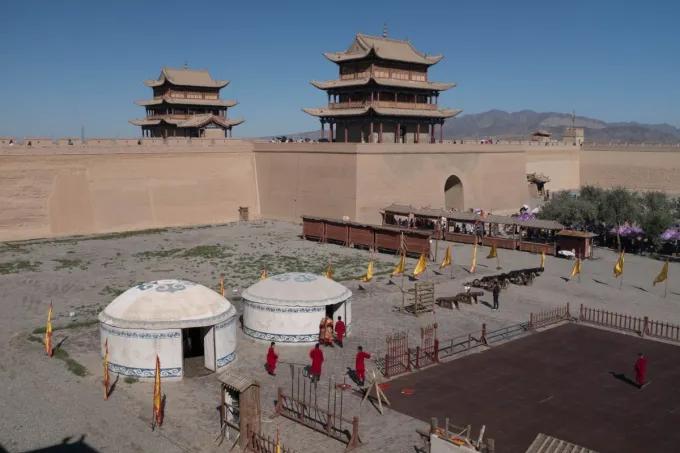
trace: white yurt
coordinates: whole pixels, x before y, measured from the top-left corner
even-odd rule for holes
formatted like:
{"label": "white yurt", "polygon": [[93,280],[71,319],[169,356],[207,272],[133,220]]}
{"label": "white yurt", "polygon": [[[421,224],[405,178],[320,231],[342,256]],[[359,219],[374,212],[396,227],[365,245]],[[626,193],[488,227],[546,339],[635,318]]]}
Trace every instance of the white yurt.
{"label": "white yurt", "polygon": [[237,312],[230,302],[216,292],[202,285],[188,281],[171,279],[154,281],[134,286],[117,297],[99,314],[102,354],[106,340],[108,343],[110,372],[142,378],[154,378],[156,355],[160,358],[161,374],[163,378],[182,378],[185,374],[185,362],[190,359],[192,363],[200,362],[202,356],[204,369],[215,371],[235,361]]}
{"label": "white yurt", "polygon": [[254,284],[242,292],[243,318],[243,332],[254,339],[284,343],[313,343],[319,340],[319,324],[324,316],[331,316],[335,322],[338,316],[342,316],[349,334],[351,327],[351,291],[341,284],[323,276],[307,273],[290,272],[269,277]]}

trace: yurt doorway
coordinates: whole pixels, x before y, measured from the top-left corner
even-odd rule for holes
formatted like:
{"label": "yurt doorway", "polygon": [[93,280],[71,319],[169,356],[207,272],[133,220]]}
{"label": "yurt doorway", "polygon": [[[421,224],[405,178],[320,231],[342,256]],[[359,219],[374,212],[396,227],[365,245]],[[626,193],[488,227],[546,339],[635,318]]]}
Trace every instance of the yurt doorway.
{"label": "yurt doorway", "polygon": [[345,301],[339,303],[325,306],[326,312],[326,316],[331,318],[336,323],[338,316],[341,316],[343,320],[347,320],[346,312],[345,307]]}
{"label": "yurt doorway", "polygon": [[195,327],[182,329],[183,360],[184,366],[184,375],[189,377],[208,374],[208,371],[214,371],[215,367],[215,361],[214,354],[215,350],[213,325],[206,327]]}

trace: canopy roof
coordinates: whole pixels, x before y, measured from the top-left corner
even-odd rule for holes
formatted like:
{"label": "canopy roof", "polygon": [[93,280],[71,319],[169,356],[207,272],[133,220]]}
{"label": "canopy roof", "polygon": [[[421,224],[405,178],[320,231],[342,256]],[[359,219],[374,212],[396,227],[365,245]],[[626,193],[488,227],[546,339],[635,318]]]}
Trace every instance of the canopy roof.
{"label": "canopy roof", "polygon": [[184,280],[167,279],[138,284],[115,298],[99,315],[100,322],[119,328],[163,329],[208,326],[220,323],[236,315],[236,311],[229,301],[214,291],[202,285]]}
{"label": "canopy roof", "polygon": [[158,125],[162,122],[180,127],[202,127],[210,123],[213,123],[225,127],[230,127],[238,125],[244,122],[244,119],[228,119],[220,116],[209,114],[196,114],[187,119],[164,118],[152,119],[136,119],[128,121],[135,126],[149,126]]}
{"label": "canopy roof", "polygon": [[222,88],[229,84],[229,80],[214,80],[206,69],[192,69],[184,68],[180,69],[164,67],[161,72],[157,80],[145,80],[145,85],[152,87],[163,85],[166,81],[174,85],[179,86],[205,87],[210,88]]}
{"label": "canopy roof", "polygon": [[405,205],[392,204],[384,209],[384,213],[390,213],[400,215],[408,215],[412,213],[416,216],[435,218],[439,218],[443,217],[453,221],[466,222],[474,222],[491,223],[509,225],[515,225],[521,227],[554,230],[563,230],[564,226],[558,222],[551,220],[534,219],[528,220],[522,220],[517,217],[488,214],[483,217],[477,213],[442,209],[424,208],[415,208],[411,206]]}
{"label": "canopy roof", "polygon": [[341,302],[350,298],[352,294],[350,290],[341,284],[323,276],[308,273],[290,272],[269,277],[254,284],[242,292],[242,298],[248,301],[270,305],[299,306],[307,307],[324,306]]}
{"label": "canopy roof", "polygon": [[572,237],[581,238],[592,238],[597,236],[597,234],[591,232],[572,230],[563,230],[558,233],[557,232],[558,236]]}
{"label": "canopy roof", "polygon": [[141,106],[160,105],[164,103],[176,105],[186,105],[209,106],[232,107],[238,104],[238,102],[234,100],[210,99],[198,99],[176,98],[169,96],[165,96],[163,97],[146,100],[135,101],[136,104]]}
{"label": "canopy roof", "polygon": [[401,80],[389,78],[367,77],[367,78],[339,80],[317,81],[310,81],[312,85],[320,89],[325,90],[340,88],[362,86],[368,85],[371,82],[381,86],[387,86],[403,88],[410,88],[437,91],[444,91],[456,86],[456,83],[448,83],[424,81]]}
{"label": "canopy roof", "polygon": [[313,116],[322,117],[344,117],[365,115],[371,111],[378,115],[390,116],[409,117],[436,118],[441,119],[454,117],[459,114],[463,110],[455,109],[444,109],[432,110],[414,109],[392,108],[381,107],[366,105],[368,106],[357,108],[349,108],[345,109],[339,108],[303,108],[303,111]]}
{"label": "canopy roof", "polygon": [[325,57],[334,62],[339,63],[346,61],[362,59],[372,54],[382,59],[395,61],[428,65],[432,65],[438,62],[443,58],[441,55],[429,56],[419,51],[413,47],[409,41],[391,39],[384,37],[372,36],[358,33],[353,42],[346,51],[324,53]]}

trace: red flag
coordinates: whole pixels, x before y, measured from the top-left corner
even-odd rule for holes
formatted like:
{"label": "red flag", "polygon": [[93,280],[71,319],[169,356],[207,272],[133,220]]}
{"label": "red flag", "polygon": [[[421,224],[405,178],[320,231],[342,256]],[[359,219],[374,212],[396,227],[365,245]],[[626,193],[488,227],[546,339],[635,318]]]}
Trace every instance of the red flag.
{"label": "red flag", "polygon": [[160,360],[157,354],[156,362],[155,375],[154,387],[153,404],[153,418],[152,427],[161,426],[163,421],[162,407],[160,365]]}
{"label": "red flag", "polygon": [[51,321],[52,315],[52,308],[53,310],[52,302],[50,302],[48,313],[47,321],[46,325],[44,343],[46,352],[49,357],[52,357],[53,353],[52,340],[52,325]]}
{"label": "red flag", "polygon": [[104,394],[105,400],[108,400],[109,392],[109,378],[108,355],[108,339],[106,339],[105,344],[105,352],[103,365],[104,379]]}

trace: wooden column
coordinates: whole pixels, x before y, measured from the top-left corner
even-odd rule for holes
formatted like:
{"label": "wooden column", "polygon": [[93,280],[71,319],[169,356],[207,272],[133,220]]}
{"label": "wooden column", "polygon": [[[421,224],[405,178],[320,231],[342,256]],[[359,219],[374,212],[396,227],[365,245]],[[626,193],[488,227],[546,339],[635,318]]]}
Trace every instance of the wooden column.
{"label": "wooden column", "polygon": [[379,124],[379,133],[378,142],[381,143],[383,142],[383,124],[382,119]]}
{"label": "wooden column", "polygon": [[345,120],[344,125],[344,142],[347,143],[348,141],[348,124]]}
{"label": "wooden column", "polygon": [[333,142],[334,140],[334,123],[333,121],[329,121],[329,142]]}
{"label": "wooden column", "polygon": [[320,139],[324,139],[325,137],[325,127],[324,122],[325,121],[321,120]]}
{"label": "wooden column", "polygon": [[395,139],[395,143],[400,143],[401,133],[401,126],[400,122],[397,122],[396,128]]}
{"label": "wooden column", "polygon": [[370,126],[370,131],[369,142],[372,143],[374,142],[374,123],[372,118],[371,117]]}
{"label": "wooden column", "polygon": [[430,122],[429,126],[430,142],[431,143],[435,143],[435,127],[433,122]]}
{"label": "wooden column", "polygon": [[440,124],[440,139],[439,137],[440,143],[443,143],[443,129],[444,121],[441,121]]}

